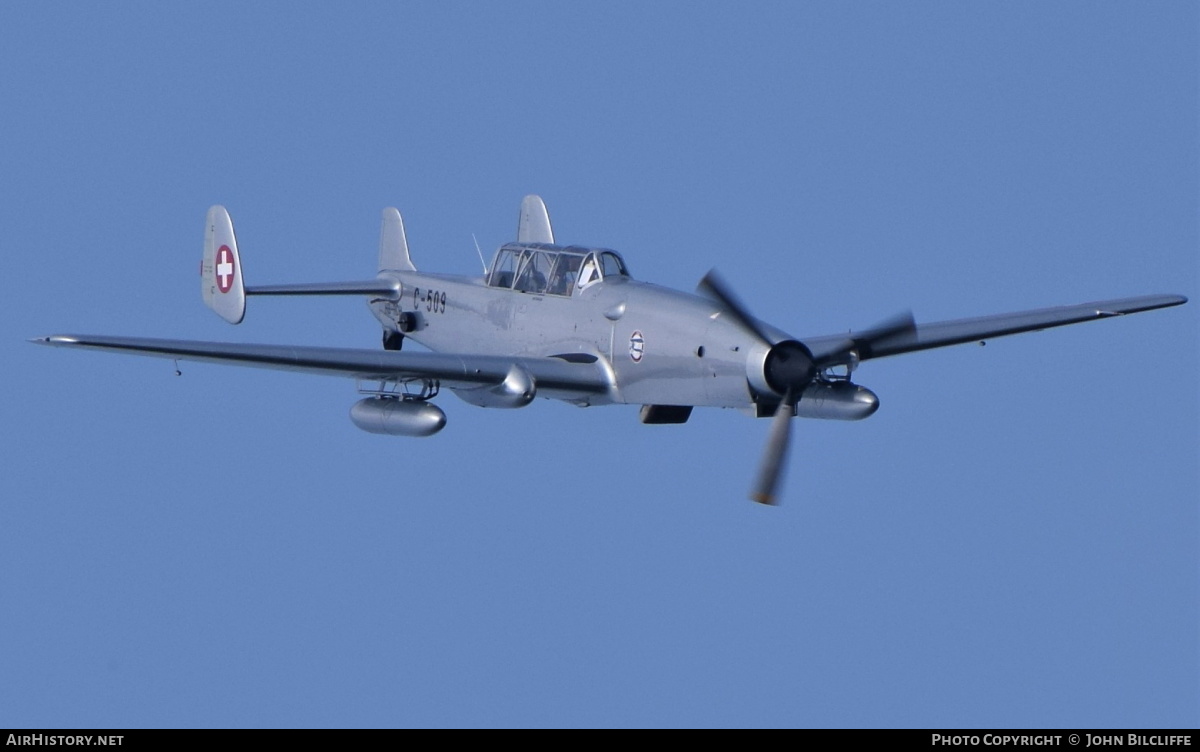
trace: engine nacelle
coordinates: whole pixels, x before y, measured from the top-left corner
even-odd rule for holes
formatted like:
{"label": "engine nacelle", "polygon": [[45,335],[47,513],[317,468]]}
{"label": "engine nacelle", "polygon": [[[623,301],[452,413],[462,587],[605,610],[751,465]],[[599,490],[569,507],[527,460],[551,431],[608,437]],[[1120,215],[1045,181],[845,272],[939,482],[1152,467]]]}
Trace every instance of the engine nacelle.
{"label": "engine nacelle", "polygon": [[427,402],[408,400],[392,397],[369,397],[354,403],[350,410],[350,418],[355,425],[362,430],[376,434],[412,436],[422,437],[431,435],[439,431],[446,425],[446,416],[440,408]]}
{"label": "engine nacelle", "polygon": [[467,403],[483,407],[504,408],[519,408],[530,404],[536,394],[536,386],[532,376],[518,364],[513,364],[509,370],[504,381],[497,385],[466,389],[454,389],[455,394]]}
{"label": "engine nacelle", "polygon": [[781,397],[790,389],[795,392],[811,383],[817,373],[811,351],[803,343],[793,340],[784,340],[768,347],[765,343],[756,345],[751,349],[747,361],[747,378],[753,389],[760,393],[772,393]]}
{"label": "engine nacelle", "polygon": [[841,420],[861,420],[873,414],[879,408],[879,399],[870,389],[845,381],[838,382],[816,382],[811,384],[804,390],[796,407],[798,417]]}

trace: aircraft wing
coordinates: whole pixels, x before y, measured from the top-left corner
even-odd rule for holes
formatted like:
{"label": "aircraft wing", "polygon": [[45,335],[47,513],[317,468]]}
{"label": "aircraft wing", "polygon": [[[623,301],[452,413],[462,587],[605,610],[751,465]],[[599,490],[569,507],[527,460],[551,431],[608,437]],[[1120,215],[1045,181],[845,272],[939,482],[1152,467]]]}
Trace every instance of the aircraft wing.
{"label": "aircraft wing", "polygon": [[54,335],[30,340],[35,343],[54,346],[93,349],[176,359],[350,377],[370,381],[403,381],[417,379],[438,379],[444,387],[465,389],[503,383],[515,364],[525,369],[534,380],[540,393],[548,391],[586,396],[607,393],[609,382],[595,358],[580,355],[570,359],[551,357],[511,357],[324,347],[247,344],[89,335]]}
{"label": "aircraft wing", "polygon": [[[988,339],[1179,305],[1187,302],[1187,298],[1180,295],[1153,295],[1087,303],[916,325],[915,330],[888,338],[883,338],[861,349],[859,356],[863,360]],[[844,348],[847,340],[855,337],[854,333],[802,339],[818,361],[824,356]]]}

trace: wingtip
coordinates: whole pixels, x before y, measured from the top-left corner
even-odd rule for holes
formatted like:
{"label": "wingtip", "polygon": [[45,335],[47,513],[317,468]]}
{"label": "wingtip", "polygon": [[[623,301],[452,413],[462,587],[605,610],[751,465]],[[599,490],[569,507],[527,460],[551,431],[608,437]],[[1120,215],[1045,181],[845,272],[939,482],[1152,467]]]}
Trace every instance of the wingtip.
{"label": "wingtip", "polygon": [[31,338],[27,340],[29,343],[48,345],[64,345],[77,344],[79,340],[77,337],[66,335],[50,335]]}
{"label": "wingtip", "polygon": [[1165,294],[1156,297],[1154,308],[1161,308],[1172,307],[1182,305],[1188,303],[1188,297],[1180,294]]}

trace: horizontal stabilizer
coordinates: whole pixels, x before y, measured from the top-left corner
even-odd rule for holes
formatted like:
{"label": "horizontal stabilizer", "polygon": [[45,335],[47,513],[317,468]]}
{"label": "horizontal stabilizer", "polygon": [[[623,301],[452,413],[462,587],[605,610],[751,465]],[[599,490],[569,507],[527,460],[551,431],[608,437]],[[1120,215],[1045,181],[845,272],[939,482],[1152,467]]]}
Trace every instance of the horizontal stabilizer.
{"label": "horizontal stabilizer", "polygon": [[325,283],[311,283],[251,286],[245,289],[245,295],[293,295],[302,296],[325,295],[369,295],[392,299],[398,298],[400,293],[400,282],[389,278],[378,278],[373,280]]}

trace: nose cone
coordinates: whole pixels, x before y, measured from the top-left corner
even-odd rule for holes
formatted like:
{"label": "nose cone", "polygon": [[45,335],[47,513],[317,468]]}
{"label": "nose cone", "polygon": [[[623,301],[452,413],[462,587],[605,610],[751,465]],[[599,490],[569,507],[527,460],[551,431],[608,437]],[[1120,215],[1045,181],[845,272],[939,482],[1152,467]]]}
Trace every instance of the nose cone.
{"label": "nose cone", "polygon": [[781,394],[791,390],[800,390],[812,381],[816,371],[811,353],[805,345],[795,340],[785,340],[772,346],[768,352],[764,364],[764,377],[773,390]]}

